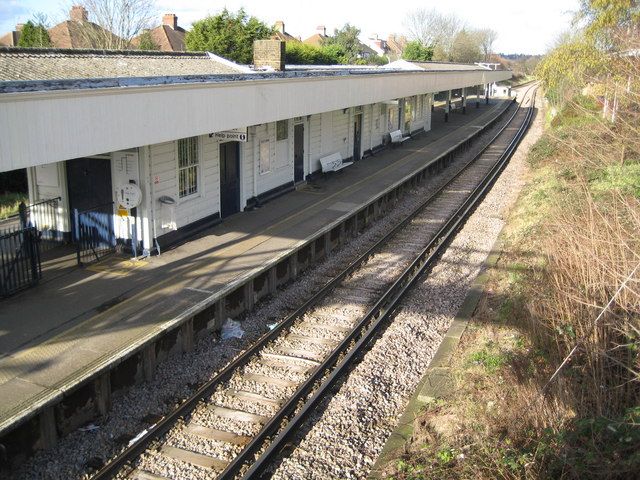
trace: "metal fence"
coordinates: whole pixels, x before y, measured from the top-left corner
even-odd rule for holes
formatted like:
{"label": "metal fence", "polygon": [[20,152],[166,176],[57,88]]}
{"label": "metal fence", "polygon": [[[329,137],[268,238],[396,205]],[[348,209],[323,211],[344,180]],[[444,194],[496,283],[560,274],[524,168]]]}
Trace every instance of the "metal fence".
{"label": "metal fence", "polygon": [[32,227],[36,229],[38,238],[40,242],[39,246],[42,252],[48,250],[63,243],[64,239],[61,214],[59,210],[59,203],[62,199],[58,196],[57,198],[49,199],[30,205],[20,204],[19,209],[19,213],[2,220],[0,220],[0,235],[5,235],[11,233],[18,232],[26,228]]}
{"label": "metal fence", "polygon": [[74,208],[74,235],[77,247],[77,259],[79,265],[84,265],[98,260],[114,252],[115,251],[116,241],[114,230],[113,206],[112,202],[81,212]]}
{"label": "metal fence", "polygon": [[34,227],[38,230],[41,241],[42,248],[47,249],[60,243],[64,240],[59,209],[60,197],[52,199],[46,200],[26,207],[26,224]]}
{"label": "metal fence", "polygon": [[41,279],[41,270],[39,240],[38,230],[34,227],[28,227],[17,230],[0,234],[0,296],[7,296],[15,293],[25,288],[35,285]]}

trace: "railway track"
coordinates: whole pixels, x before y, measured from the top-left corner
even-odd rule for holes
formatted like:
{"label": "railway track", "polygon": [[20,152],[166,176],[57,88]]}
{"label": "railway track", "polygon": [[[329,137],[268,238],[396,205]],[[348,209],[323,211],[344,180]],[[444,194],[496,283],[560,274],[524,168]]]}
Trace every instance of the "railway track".
{"label": "railway track", "polygon": [[94,479],[114,478],[162,479],[167,478],[234,478],[240,475],[246,478],[258,476],[279,453],[290,437],[303,423],[318,401],[322,399],[389,319],[398,303],[420,275],[427,270],[493,183],[517,146],[530,122],[533,108],[523,108],[531,104],[536,89],[532,86],[528,88],[521,103],[505,126],[479,154],[456,173],[452,179],[427,199],[374,246],[332,279],[314,296],[221,371],[171,414],[165,417],[95,475]]}

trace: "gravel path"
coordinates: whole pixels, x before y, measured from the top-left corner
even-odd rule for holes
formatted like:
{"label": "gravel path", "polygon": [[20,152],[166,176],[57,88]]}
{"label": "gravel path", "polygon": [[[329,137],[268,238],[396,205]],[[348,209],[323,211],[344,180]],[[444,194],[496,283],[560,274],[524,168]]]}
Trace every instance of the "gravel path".
{"label": "gravel path", "polygon": [[[161,364],[154,380],[114,395],[112,412],[93,428],[74,432],[63,439],[56,448],[38,453],[13,474],[13,478],[38,478],[57,479],[86,478],[109,457],[120,451],[127,442],[193,392],[196,387],[211,377],[267,330],[269,325],[284,318],[290,311],[319,288],[326,280],[368,248],[428,195],[445,182],[450,170],[433,178],[428,184],[416,188],[402,198],[391,212],[324,262],[304,272],[296,282],[281,290],[275,298],[262,304],[242,321],[244,337],[221,341],[216,334],[202,339],[192,353],[174,356]],[[224,428],[232,424],[235,430],[249,434],[255,433],[251,424],[244,425],[235,420],[215,417],[206,412],[197,411],[194,415],[202,419],[206,426]],[[263,384],[252,386],[252,390],[272,398],[282,398],[287,395],[286,389],[265,389]],[[223,447],[212,442],[199,441],[194,448],[202,452],[219,451]],[[459,157],[457,164],[468,161],[480,143],[476,142],[474,148]],[[174,446],[180,446],[184,439],[178,430],[170,435]],[[205,471],[193,466],[193,478],[201,478]],[[246,380],[238,379],[234,387],[247,388]],[[317,351],[325,351],[325,347],[318,347]],[[332,332],[327,331],[326,336],[331,338]],[[382,390],[375,394],[386,396]],[[224,451],[221,456],[233,453]],[[257,413],[268,413],[268,409]],[[220,391],[216,395],[225,395]]]}
{"label": "gravel path", "polygon": [[515,201],[523,185],[526,168],[526,153],[542,133],[543,116],[538,114],[525,138],[491,191],[454,240],[432,272],[405,300],[403,307],[392,323],[342,385],[336,395],[326,401],[319,409],[311,428],[301,433],[295,442],[298,446],[289,457],[285,458],[274,472],[273,479],[361,479],[366,477],[422,376],[468,292],[470,284],[477,275],[504,225],[508,210]]}

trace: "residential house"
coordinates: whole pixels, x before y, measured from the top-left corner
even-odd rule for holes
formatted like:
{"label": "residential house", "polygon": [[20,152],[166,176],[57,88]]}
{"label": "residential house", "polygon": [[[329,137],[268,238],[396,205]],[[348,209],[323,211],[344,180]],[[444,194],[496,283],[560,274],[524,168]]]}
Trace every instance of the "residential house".
{"label": "residential house", "polygon": [[48,30],[53,47],[63,49],[123,49],[125,46],[123,40],[111,32],[96,24],[88,20],[88,12],[83,6],[73,5],[70,11],[70,18],[56,25]]}
{"label": "residential house", "polygon": [[275,29],[275,34],[270,38],[286,42],[300,42],[300,39],[295,37],[291,35],[285,31],[285,23],[281,20],[277,20],[274,27]]}
{"label": "residential house", "polygon": [[[317,47],[321,47],[326,41],[329,37],[326,33],[326,26],[318,26],[316,33],[303,41],[303,43],[311,45]],[[359,49],[358,58],[364,58],[364,59],[376,56],[379,54],[367,45],[359,41]]]}
{"label": "residential house", "polygon": [[365,44],[374,51],[377,55],[382,56],[386,56],[389,51],[389,48],[386,41],[379,38],[378,34],[373,34],[372,36],[367,38]]}
{"label": "residential house", "polygon": [[17,24],[14,31],[9,32],[2,36],[0,36],[0,46],[5,46],[12,47],[17,46],[19,41],[20,37],[24,24]]}
{"label": "residential house", "polygon": [[[163,15],[162,24],[152,29],[148,30],[154,43],[160,51],[171,52],[177,52],[186,51],[185,44],[185,40],[186,30],[178,25],[178,17],[172,13],[167,13]],[[132,39],[132,45],[137,48],[140,42],[140,35]]]}
{"label": "residential house", "polygon": [[326,26],[318,26],[316,29],[316,33],[303,41],[303,43],[308,44],[312,46],[319,47],[323,45],[325,41],[328,37],[326,33]]}
{"label": "residential house", "polygon": [[393,61],[402,58],[402,54],[407,43],[407,40],[405,36],[394,34],[390,34],[387,39],[386,43],[388,50],[388,57]]}

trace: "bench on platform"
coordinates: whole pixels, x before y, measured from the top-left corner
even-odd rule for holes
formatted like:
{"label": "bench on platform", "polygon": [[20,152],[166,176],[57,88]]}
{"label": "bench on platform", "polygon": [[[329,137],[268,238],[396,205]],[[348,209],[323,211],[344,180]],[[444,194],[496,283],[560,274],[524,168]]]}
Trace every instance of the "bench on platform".
{"label": "bench on platform", "polygon": [[403,136],[402,132],[400,129],[390,132],[391,143],[394,144],[401,144],[405,141],[411,138],[410,136]]}
{"label": "bench on platform", "polygon": [[322,158],[320,160],[322,168],[323,173],[342,170],[341,169],[353,164],[355,162],[343,162],[341,154],[337,152]]}

